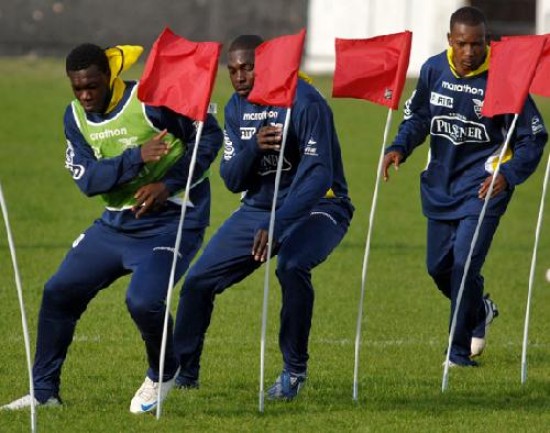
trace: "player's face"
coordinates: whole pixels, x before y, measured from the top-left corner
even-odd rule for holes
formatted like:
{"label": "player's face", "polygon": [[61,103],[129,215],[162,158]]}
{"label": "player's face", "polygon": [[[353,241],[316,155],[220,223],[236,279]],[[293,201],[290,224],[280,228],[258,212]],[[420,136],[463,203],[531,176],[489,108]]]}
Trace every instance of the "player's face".
{"label": "player's face", "polygon": [[449,45],[453,48],[453,52],[452,61],[459,75],[464,76],[478,68],[483,62],[485,58],[487,50],[486,33],[485,25],[481,24],[473,26],[461,23],[455,23],[448,36]]}
{"label": "player's face", "polygon": [[87,113],[104,113],[107,107],[110,94],[109,81],[109,75],[100,71],[95,64],[86,69],[75,71],[69,71],[68,75],[74,95]]}
{"label": "player's face", "polygon": [[227,65],[231,82],[233,87],[238,94],[243,97],[247,97],[254,85],[254,49],[247,49],[245,50],[236,50],[228,53],[228,63]]}

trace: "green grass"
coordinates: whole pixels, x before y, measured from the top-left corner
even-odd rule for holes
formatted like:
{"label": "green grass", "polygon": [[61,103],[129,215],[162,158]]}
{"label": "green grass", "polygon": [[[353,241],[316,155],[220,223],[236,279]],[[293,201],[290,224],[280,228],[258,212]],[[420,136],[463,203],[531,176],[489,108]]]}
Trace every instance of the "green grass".
{"label": "green grass", "polygon": [[[424,266],[425,222],[420,210],[418,177],[426,160],[427,146],[421,147],[388,183],[381,186],[370,258],[364,318],[360,374],[360,402],[352,402],[354,339],[362,260],[377,163],[387,109],[362,101],[330,99],[341,139],[345,166],[356,214],[347,237],[329,259],[314,272],[316,300],[311,338],[309,382],[298,400],[289,404],[266,402],[265,413],[258,413],[259,344],[264,273],[260,271],[218,297],[204,352],[200,391],[170,393],[160,422],[152,416],[132,416],[128,410],[130,400],[143,378],[146,367],[143,344],[124,306],[125,278],[95,298],[80,322],[64,368],[62,393],[66,406],[58,410],[38,410],[38,424],[40,432],[130,432],[152,430],[156,432],[396,432],[494,432],[547,431],[550,424],[550,321],[550,292],[542,274],[550,262],[548,215],[543,229],[534,291],[529,352],[529,379],[525,387],[520,384],[520,358],[527,283],[544,166],[518,190],[497,233],[484,270],[487,288],[498,303],[501,314],[492,328],[480,369],[451,370],[449,391],[441,393],[441,364],[447,340],[448,305],[428,277]],[[72,96],[60,60],[2,59],[0,63],[0,178],[9,209],[24,291],[31,338],[34,346],[37,316],[43,284],[56,269],[72,241],[102,212],[99,200],[85,198],[77,189],[64,166],[63,110]],[[0,336],[0,403],[5,403],[26,393],[28,385],[20,316],[4,224],[0,229]],[[281,365],[277,339],[280,291],[272,278],[266,353],[266,387],[276,377]],[[213,175],[212,225],[208,237],[238,204],[238,196],[226,191],[218,175]],[[28,413],[0,413],[0,432],[22,432],[30,430]],[[223,106],[231,91],[222,67],[213,99],[219,106],[218,120],[223,124]],[[325,95],[330,95],[330,77],[317,77],[315,82]],[[550,103],[538,100],[545,119],[550,124]],[[394,115],[393,136],[401,115]]]}

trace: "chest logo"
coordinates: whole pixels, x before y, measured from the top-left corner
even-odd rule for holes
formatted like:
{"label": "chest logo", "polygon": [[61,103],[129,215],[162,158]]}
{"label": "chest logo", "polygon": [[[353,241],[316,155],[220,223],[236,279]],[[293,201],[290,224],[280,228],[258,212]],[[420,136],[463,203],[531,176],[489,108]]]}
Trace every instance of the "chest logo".
{"label": "chest logo", "polygon": [[240,130],[241,136],[241,140],[249,140],[253,137],[256,132],[256,128],[254,127],[241,127]]}
{"label": "chest logo", "polygon": [[466,143],[486,143],[490,141],[484,124],[465,120],[451,116],[437,116],[432,119],[430,131],[432,135],[445,137],[455,145],[460,145]]}
{"label": "chest logo", "polygon": [[479,119],[481,119],[483,117],[481,113],[481,112],[483,105],[483,101],[478,99],[472,99],[472,101],[474,105],[473,110],[474,108],[474,112],[478,118]]}
{"label": "chest logo", "polygon": [[452,109],[454,100],[453,98],[436,92],[431,92],[430,100],[430,104],[436,106],[444,107]]}
{"label": "chest logo", "polygon": [[138,138],[139,137],[134,136],[126,138],[121,138],[118,140],[124,150],[135,147],[139,144],[137,142]]}
{"label": "chest logo", "polygon": [[[261,176],[265,176],[276,172],[279,156],[278,154],[267,154],[262,157],[259,168],[258,173]],[[292,165],[285,157],[283,161],[282,171],[289,171],[292,169]]]}

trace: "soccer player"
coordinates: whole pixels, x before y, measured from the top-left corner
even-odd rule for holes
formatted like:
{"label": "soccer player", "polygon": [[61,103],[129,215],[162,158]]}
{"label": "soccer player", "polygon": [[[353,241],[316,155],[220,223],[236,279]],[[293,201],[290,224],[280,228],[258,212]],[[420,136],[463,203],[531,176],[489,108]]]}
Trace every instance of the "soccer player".
{"label": "soccer player", "polygon": [[[92,43],[75,47],[66,58],[66,71],[76,99],[66,109],[64,123],[67,147],[65,164],[81,191],[88,196],[101,195],[106,208],[101,217],[77,238],[55,274],[45,285],[39,317],[36,350],[33,369],[36,404],[44,406],[60,405],[60,382],[61,370],[79,318],[96,294],[122,276],[132,274],[126,297],[127,307],[144,340],[149,366],[145,380],[131,401],[131,413],[147,412],[156,407],[158,401],[159,361],[165,311],[165,301],[182,203],[177,194],[185,188],[196,129],[192,120],[166,109],[144,105],[137,98],[138,82],[124,81],[117,75],[133,64],[141,52],[141,47],[121,46],[104,50]],[[176,281],[183,275],[202,243],[205,229],[209,221],[210,193],[208,169],[223,144],[223,134],[213,116],[208,116],[198,150],[197,166],[191,191],[175,273]],[[162,390],[162,400],[172,387],[179,364],[173,353],[172,327],[170,323]],[[6,409],[21,409],[31,405],[31,396],[27,395],[1,408]]]}
{"label": "soccer player", "polygon": [[[416,89],[405,105],[404,119],[392,144],[387,148],[383,164],[384,178],[389,179],[388,169],[392,164],[396,169],[430,135],[430,162],[421,176],[421,194],[423,211],[427,219],[427,270],[439,289],[451,302],[451,321],[454,312],[456,301],[472,239],[505,137],[513,119],[513,115],[503,115],[487,118],[482,116],[481,110],[486,89],[490,51],[488,47],[486,18],[480,10],[472,7],[462,7],[451,15],[447,50],[427,60],[422,67]],[[533,101],[528,98],[519,117],[508,151],[494,183],[494,187],[473,253],[458,314],[450,356],[451,366],[474,366],[478,364],[472,358],[481,355],[485,347],[487,327],[498,314],[497,308],[488,295],[484,295],[484,280],[480,273],[496,229],[517,185],[523,182],[535,171],[547,140],[547,133],[541,117]]]}
{"label": "soccer player", "polygon": [[[198,387],[199,360],[214,305],[214,297],[253,272],[266,260],[269,222],[274,190],[274,181],[286,113],[286,109],[256,105],[246,100],[254,84],[255,49],[263,40],[256,35],[242,35],[234,40],[228,49],[228,71],[235,92],[225,108],[225,142],[220,174],[229,190],[243,193],[242,205],[219,228],[196,263],[192,266],[182,288],[174,333],[176,352],[180,359],[181,371],[175,384],[183,387]],[[273,254],[278,255],[276,274],[282,289],[279,342],[283,360],[282,372],[268,392],[268,399],[293,399],[307,379],[308,343],[314,298],[311,276],[312,269],[325,260],[342,239],[348,228],[353,212],[343,171],[340,147],[329,106],[317,90],[301,78],[297,86],[285,151],[274,230]]]}

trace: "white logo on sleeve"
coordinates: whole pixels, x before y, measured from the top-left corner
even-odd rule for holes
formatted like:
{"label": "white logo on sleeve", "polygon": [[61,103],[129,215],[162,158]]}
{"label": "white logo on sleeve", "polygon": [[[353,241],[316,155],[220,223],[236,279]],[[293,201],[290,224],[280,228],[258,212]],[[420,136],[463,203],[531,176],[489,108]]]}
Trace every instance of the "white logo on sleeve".
{"label": "white logo on sleeve", "polygon": [[534,116],[531,121],[531,123],[532,133],[535,135],[542,131],[543,131],[544,127],[539,117],[538,116]]}
{"label": "white logo on sleeve", "polygon": [[71,173],[73,179],[78,180],[84,175],[85,171],[85,167],[81,165],[74,164],[74,158],[75,154],[74,149],[70,141],[68,139],[67,141],[66,158],[65,162],[65,166]]}
{"label": "white logo on sleeve", "polygon": [[80,242],[84,239],[85,235],[86,234],[82,233],[73,241],[72,246],[74,248],[76,248]]}
{"label": "white logo on sleeve", "polygon": [[234,155],[235,154],[235,150],[232,142],[229,137],[229,136],[225,130],[224,131],[224,154],[223,158],[227,161],[231,159]]}
{"label": "white logo on sleeve", "polygon": [[417,90],[414,90],[411,95],[409,99],[405,102],[403,113],[404,113],[404,118],[405,120],[411,117],[413,113],[412,112],[411,106],[413,98],[415,97],[416,91]]}
{"label": "white logo on sleeve", "polygon": [[316,148],[317,142],[311,136],[304,150],[304,155],[309,156],[318,156],[317,150],[317,146]]}

